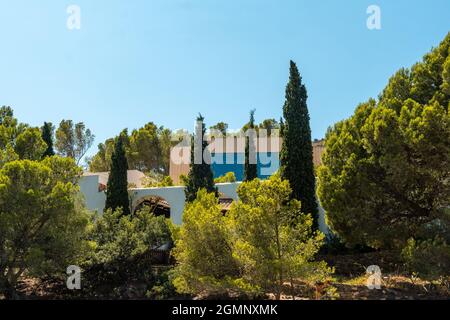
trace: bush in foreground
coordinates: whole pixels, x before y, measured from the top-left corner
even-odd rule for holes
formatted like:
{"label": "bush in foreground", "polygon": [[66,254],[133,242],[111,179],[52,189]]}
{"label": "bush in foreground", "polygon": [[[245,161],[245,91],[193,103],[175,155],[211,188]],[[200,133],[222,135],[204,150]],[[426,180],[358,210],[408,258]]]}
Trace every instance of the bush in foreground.
{"label": "bush in foreground", "polygon": [[71,158],[47,157],[43,162],[24,160],[9,162],[0,170],[0,291],[8,298],[17,298],[16,285],[19,279],[25,274],[30,276],[57,275],[63,274],[69,265],[77,264],[89,249],[89,245],[85,238],[89,222],[89,216],[79,204],[76,182],[79,169]]}
{"label": "bush in foreground", "polygon": [[[409,239],[431,240],[441,233],[449,234],[450,228],[448,209],[450,205],[450,115],[449,111],[450,91],[448,90],[450,81],[450,33],[439,46],[426,55],[422,62],[416,64],[410,70],[402,69],[393,76],[377,101],[372,99],[358,106],[353,116],[337,124],[326,133],[326,148],[322,158],[323,165],[318,170],[319,183],[318,192],[322,204],[327,213],[327,221],[331,228],[348,246],[367,245],[376,249],[403,249]],[[441,232],[432,226],[440,226]],[[433,234],[431,228],[439,232]]]}
{"label": "bush in foreground", "polygon": [[301,203],[297,200],[289,201],[291,192],[289,182],[276,175],[265,181],[257,179],[241,185],[238,189],[239,201],[232,209],[227,219],[230,232],[233,257],[237,261],[240,271],[240,277],[236,281],[243,290],[253,294],[274,293],[277,299],[280,299],[285,284],[289,284],[294,292],[294,282],[300,279],[305,281],[318,282],[325,282],[333,271],[322,261],[314,261],[314,257],[324,242],[324,235],[319,232],[312,232],[313,220],[310,215],[302,214],[301,209]]}
{"label": "bush in foreground", "polygon": [[164,216],[156,217],[146,207],[133,215],[123,215],[120,209],[114,211],[108,210],[96,220],[89,238],[94,245],[94,250],[83,266],[86,271],[87,288],[90,294],[97,294],[114,295],[122,297],[127,294],[122,290],[128,290],[130,285],[138,286],[142,296],[151,288],[158,278],[154,271],[153,264],[153,258],[150,254],[151,250],[172,242],[168,222]]}
{"label": "bush in foreground", "polygon": [[314,261],[314,257],[322,245],[324,238],[323,234],[311,232],[313,222],[310,215],[301,214],[300,203],[295,200],[289,201],[291,190],[287,181],[282,181],[277,175],[266,181],[255,180],[242,184],[238,190],[239,200],[226,215],[221,212],[217,199],[213,193],[208,194],[204,189],[198,192],[196,200],[187,206],[183,216],[183,224],[176,234],[176,247],[174,253],[177,263],[174,272],[174,284],[179,293],[188,293],[196,295],[224,295],[237,294],[254,297],[272,293],[279,299],[287,284],[294,291],[295,283],[298,279],[313,282],[325,282],[333,271],[324,262]]}
{"label": "bush in foreground", "polygon": [[174,254],[177,264],[174,270],[174,278],[173,282],[179,293],[196,294],[225,294],[232,286],[233,279],[238,276],[238,270],[236,262],[233,258],[229,239],[230,235],[225,223],[225,219],[221,211],[215,193],[207,193],[205,189],[201,189],[197,194],[197,198],[192,203],[188,203],[183,214],[183,224],[176,233]]}

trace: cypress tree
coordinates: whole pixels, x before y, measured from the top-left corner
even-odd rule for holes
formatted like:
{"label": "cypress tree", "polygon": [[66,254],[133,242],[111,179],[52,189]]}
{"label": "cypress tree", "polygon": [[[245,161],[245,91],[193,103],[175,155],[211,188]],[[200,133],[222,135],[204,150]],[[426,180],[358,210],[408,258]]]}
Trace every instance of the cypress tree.
{"label": "cypress tree", "polygon": [[286,99],[283,109],[283,114],[285,121],[282,128],[283,142],[280,157],[281,164],[280,169],[282,178],[288,180],[292,189],[292,193],[291,197],[301,201],[302,208],[302,212],[311,214],[314,222],[313,228],[318,229],[318,208],[316,200],[314,167],[313,162],[313,150],[311,138],[310,119],[307,104],[307,92],[295,63],[290,60],[290,75],[285,94]]}
{"label": "cypress tree", "polygon": [[128,185],[127,176],[128,166],[123,141],[122,133],[116,140],[114,150],[111,159],[111,169],[110,171],[107,185],[105,210],[110,209],[115,210],[121,207],[124,215],[130,214],[130,210],[128,190]]}
{"label": "cypress tree", "polygon": [[[256,161],[257,159],[256,152],[256,148],[254,138],[255,132],[249,135],[246,139],[245,153],[244,176],[244,181],[251,181],[257,178],[257,165]],[[250,119],[248,127],[251,130],[255,130],[254,118],[255,110],[250,110]]]}
{"label": "cypress tree", "polygon": [[53,134],[54,128],[52,124],[53,123],[44,122],[44,124],[41,130],[42,139],[43,139],[47,146],[47,147],[42,157],[42,158],[49,157],[55,155],[54,149],[53,146]]}
{"label": "cypress tree", "polygon": [[[217,197],[218,193],[214,183],[214,178],[210,163],[206,162],[203,155],[207,158],[210,156],[207,147],[207,142],[203,138],[206,133],[206,129],[202,115],[200,114],[197,119],[197,123],[196,134],[193,136],[191,146],[191,157],[190,170],[187,179],[185,188],[186,202],[192,202],[196,199],[199,189],[206,189],[208,193],[214,192]],[[197,152],[197,157],[194,156]]]}

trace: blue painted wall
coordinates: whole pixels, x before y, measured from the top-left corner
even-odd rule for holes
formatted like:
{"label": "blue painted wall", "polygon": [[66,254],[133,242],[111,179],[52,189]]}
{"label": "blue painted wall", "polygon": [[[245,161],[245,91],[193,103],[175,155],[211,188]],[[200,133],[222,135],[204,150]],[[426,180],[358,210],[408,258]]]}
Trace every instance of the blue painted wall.
{"label": "blue painted wall", "polygon": [[[222,176],[229,172],[234,172],[235,176],[238,181],[242,181],[244,176],[244,153],[217,153],[211,156],[212,165],[211,166],[214,174],[214,178]],[[258,177],[262,179],[267,178],[277,171],[279,167],[279,152],[274,152],[272,153],[257,153],[257,167]]]}

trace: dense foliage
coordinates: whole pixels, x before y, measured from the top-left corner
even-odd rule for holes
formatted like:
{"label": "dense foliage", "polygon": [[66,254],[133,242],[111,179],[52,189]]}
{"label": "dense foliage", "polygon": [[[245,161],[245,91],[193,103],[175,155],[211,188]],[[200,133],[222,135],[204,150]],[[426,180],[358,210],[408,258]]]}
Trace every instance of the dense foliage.
{"label": "dense foliage", "polygon": [[[203,188],[209,192],[213,192],[217,194],[217,190],[214,184],[214,180],[210,162],[211,156],[207,148],[208,143],[204,138],[206,134],[206,128],[204,123],[204,119],[200,114],[197,121],[196,135],[193,136],[191,146],[191,155],[190,170],[188,175],[184,182],[185,184],[185,189],[186,201],[191,202],[195,200],[199,190]],[[201,158],[196,160],[201,163],[195,163],[195,155],[196,151]]]}
{"label": "dense foliage", "polygon": [[210,127],[211,132],[215,132],[215,134],[220,133],[220,135],[224,138],[227,136],[228,124],[223,122],[220,122]]}
{"label": "dense foliage", "polygon": [[237,270],[237,266],[232,256],[232,252],[229,243],[229,234],[224,221],[224,217],[214,193],[207,193],[205,189],[201,189],[198,193],[196,198],[192,203],[188,203],[183,213],[183,223],[181,227],[175,235],[176,245],[173,252],[175,258],[177,262],[174,272],[174,284],[179,293],[185,293],[198,294],[202,293],[213,294],[225,294],[228,288],[232,286],[233,279],[238,275]]}
{"label": "dense foliage", "polygon": [[94,247],[83,264],[86,271],[87,291],[92,295],[113,295],[124,296],[126,292],[117,292],[117,290],[126,290],[127,286],[134,283],[145,286],[142,290],[145,295],[146,290],[151,290],[156,279],[152,266],[153,262],[150,251],[168,243],[172,242],[168,221],[162,216],[156,217],[145,206],[142,210],[132,215],[124,215],[121,209],[114,211],[108,210],[101,216],[97,217],[93,227],[88,236]]}
{"label": "dense foliage", "polygon": [[234,172],[227,172],[226,174],[214,179],[214,182],[217,183],[229,183],[236,182],[237,180],[235,175]]}
{"label": "dense foliage", "polygon": [[54,128],[52,124],[48,122],[44,122],[44,124],[42,128],[41,127],[42,138],[46,144],[47,146],[46,150],[44,152],[43,157],[46,157],[55,155],[55,152],[53,147],[54,143]]}
{"label": "dense foliage", "polygon": [[318,209],[316,197],[315,175],[313,161],[313,153],[311,135],[309,111],[307,105],[307,92],[295,63],[291,60],[290,65],[290,74],[289,81],[286,88],[285,101],[283,108],[284,123],[283,124],[283,142],[280,154],[280,171],[283,178],[289,181],[292,191],[291,198],[301,201],[303,211],[312,215],[313,221],[313,228],[317,230],[318,226]]}
{"label": "dense foliage", "polygon": [[419,276],[423,279],[429,279],[433,280],[438,279],[447,281],[447,285],[449,284],[450,274],[450,248],[449,241],[438,237],[426,240],[417,241],[412,238],[408,240],[407,244],[402,251],[402,257],[406,263],[407,271],[408,271]]}
{"label": "dense foliage", "polygon": [[15,117],[12,108],[4,106],[0,108],[0,166],[11,161],[20,159],[37,160],[41,159],[47,147],[38,128],[30,128],[27,124],[19,123]]}
{"label": "dense foliage", "polygon": [[294,199],[290,201],[291,189],[287,180],[282,180],[278,175],[274,175],[268,180],[262,181],[258,179],[242,184],[238,189],[239,200],[230,212],[227,220],[231,233],[231,244],[233,255],[240,268],[240,278],[238,282],[245,290],[255,294],[262,293],[274,293],[278,300],[282,293],[284,284],[289,283],[292,287],[297,279],[314,282],[326,280],[332,271],[323,261],[314,261],[314,257],[323,244],[324,236],[321,232],[312,232],[312,226],[313,222],[311,216],[302,213],[300,202]]}
{"label": "dense foliage", "polygon": [[16,138],[14,146],[14,150],[17,155],[19,159],[40,160],[44,153],[47,148],[47,146],[42,137],[40,130],[37,128],[27,128],[20,134]]}
{"label": "dense foliage", "polygon": [[257,139],[255,127],[255,117],[254,119],[255,110],[251,110],[250,115],[250,119],[246,138],[245,151],[244,177],[244,181],[250,181],[257,178],[257,155],[256,153]]}
{"label": "dense foliage", "polygon": [[58,152],[61,156],[74,158],[78,165],[92,145],[95,138],[90,129],[86,128],[85,124],[82,122],[74,124],[72,120],[62,120],[59,125],[56,131],[56,141],[55,146]]}
{"label": "dense foliage", "polygon": [[283,289],[284,283],[287,282],[294,286],[294,280],[300,279],[313,282],[326,280],[332,271],[325,263],[314,261],[314,257],[322,245],[324,237],[321,233],[311,232],[312,222],[310,215],[301,214],[300,203],[295,200],[289,201],[291,190],[288,183],[276,176],[266,181],[256,179],[242,184],[238,190],[239,200],[225,216],[222,212],[214,193],[208,193],[203,189],[199,191],[196,200],[186,206],[183,216],[183,224],[176,234],[176,246],[174,250],[176,261],[174,284],[179,292],[195,294],[244,294],[255,297],[265,294],[274,293],[279,299]]}
{"label": "dense foliage", "polygon": [[[266,131],[267,136],[271,136],[275,131],[280,129],[280,124],[277,120],[273,119],[265,119],[259,124],[254,126],[255,129],[259,134],[261,129]],[[250,122],[247,122],[241,129],[242,132],[246,132],[248,130],[250,126]]]}
{"label": "dense foliage", "polygon": [[128,190],[128,166],[123,143],[123,136],[121,135],[116,140],[114,152],[111,158],[111,169],[109,175],[107,184],[106,197],[105,210],[110,209],[114,211],[120,208],[125,215],[130,214],[130,206]]}
{"label": "dense foliage", "polygon": [[[168,175],[169,171],[170,155],[170,149],[174,142],[172,142],[172,131],[163,127],[157,127],[154,123],[150,122],[143,127],[133,131],[129,136],[128,132],[124,137],[124,146],[130,170],[138,170],[146,173],[153,172],[160,174]],[[92,157],[89,162],[89,170],[92,172],[104,172],[110,170],[111,157],[114,150],[115,138],[111,138],[98,145],[98,153]]]}
{"label": "dense foliage", "polygon": [[326,150],[322,158],[323,164],[319,169],[319,194],[321,203],[327,212],[327,223],[349,245],[364,244],[377,248],[403,248],[410,238],[410,254],[436,241],[444,246],[449,244],[450,217],[447,209],[450,205],[450,116],[449,112],[450,90],[450,33],[442,43],[425,56],[422,62],[416,64],[410,70],[402,69],[393,76],[377,101],[371,100],[358,106],[353,116],[335,125],[326,135]]}
{"label": "dense foliage", "polygon": [[148,175],[143,179],[142,184],[143,186],[148,188],[155,187],[167,187],[174,186],[174,182],[170,176],[165,176],[153,174],[149,175]]}
{"label": "dense foliage", "polygon": [[89,222],[89,217],[78,201],[78,189],[76,183],[80,170],[71,159],[54,156],[45,158],[42,162],[26,160],[20,160],[6,163],[0,171],[0,290],[8,297],[15,297],[15,286],[25,271],[30,275],[38,276],[50,274],[62,274],[69,265],[76,264],[88,248],[88,243],[83,239]]}
{"label": "dense foliage", "polygon": [[7,148],[13,149],[16,141],[17,137],[27,129],[28,125],[21,123],[14,117],[14,113],[12,108],[8,106],[2,106],[0,109],[0,150],[3,150]]}

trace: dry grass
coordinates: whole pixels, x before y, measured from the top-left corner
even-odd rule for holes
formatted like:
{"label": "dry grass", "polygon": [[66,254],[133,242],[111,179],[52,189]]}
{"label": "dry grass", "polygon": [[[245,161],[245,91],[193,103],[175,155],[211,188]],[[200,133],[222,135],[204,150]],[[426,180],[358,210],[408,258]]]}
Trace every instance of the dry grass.
{"label": "dry grass", "polygon": [[[314,284],[299,280],[295,282],[293,289],[289,284],[285,285],[281,299],[286,300],[307,300],[314,299],[318,300],[329,299],[356,300],[408,300],[441,299],[450,300],[450,287],[438,281],[427,281],[401,273],[401,266],[396,262],[391,253],[371,253],[319,257],[325,259],[329,265],[334,267],[336,272],[333,278],[328,283]],[[19,293],[25,299],[59,299],[90,298],[81,296],[73,297],[74,293],[67,290],[64,281],[47,280],[43,281],[29,278],[22,280],[19,284]],[[380,266],[382,273],[381,289],[368,289],[366,267],[373,264]],[[267,299],[275,299],[274,294],[268,294]],[[215,297],[206,295],[200,299],[206,299]],[[220,297],[224,299],[235,299],[239,297]],[[146,299],[143,296],[136,299]]]}

